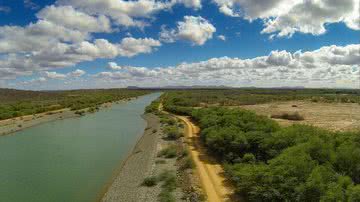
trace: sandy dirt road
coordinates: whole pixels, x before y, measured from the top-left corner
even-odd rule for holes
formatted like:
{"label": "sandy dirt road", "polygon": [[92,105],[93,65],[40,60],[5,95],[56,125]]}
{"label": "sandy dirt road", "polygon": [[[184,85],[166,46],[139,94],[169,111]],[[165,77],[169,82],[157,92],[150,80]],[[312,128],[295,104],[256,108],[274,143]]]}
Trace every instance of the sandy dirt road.
{"label": "sandy dirt road", "polygon": [[213,159],[206,154],[205,149],[201,146],[200,141],[199,134],[199,128],[190,121],[188,117],[180,116],[175,116],[185,123],[186,131],[185,135],[189,144],[189,149],[192,157],[196,166],[196,170],[198,174],[205,193],[207,196],[207,201],[212,202],[233,202],[235,199],[230,199],[233,194],[233,192],[230,186],[226,184],[226,180],[223,175],[223,171],[222,166]]}

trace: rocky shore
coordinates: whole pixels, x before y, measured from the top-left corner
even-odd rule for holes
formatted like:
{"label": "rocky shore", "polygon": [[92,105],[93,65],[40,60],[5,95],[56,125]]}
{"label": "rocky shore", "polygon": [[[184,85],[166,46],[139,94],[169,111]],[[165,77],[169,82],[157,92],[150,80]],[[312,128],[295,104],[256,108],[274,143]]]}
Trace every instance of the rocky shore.
{"label": "rocky shore", "polygon": [[112,184],[108,187],[106,192],[102,197],[101,201],[106,202],[111,202],[118,201],[125,202],[148,201],[156,201],[156,194],[153,199],[148,198],[149,196],[147,193],[147,187],[140,186],[146,176],[149,176],[153,170],[154,162],[156,157],[157,149],[157,143],[159,139],[160,123],[159,118],[152,114],[147,114],[143,116],[147,123],[148,124],[141,139],[138,142],[132,152],[128,157],[122,164],[118,173],[114,178]]}

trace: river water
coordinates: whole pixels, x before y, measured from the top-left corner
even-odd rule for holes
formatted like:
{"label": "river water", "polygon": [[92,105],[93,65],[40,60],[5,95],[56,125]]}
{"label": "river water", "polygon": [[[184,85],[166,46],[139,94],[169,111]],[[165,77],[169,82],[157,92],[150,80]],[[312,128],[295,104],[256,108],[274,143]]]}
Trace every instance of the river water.
{"label": "river water", "polygon": [[104,187],[111,179],[114,172],[119,166],[121,161],[127,156],[143,133],[146,123],[141,117],[146,106],[159,97],[159,93],[149,94],[125,103],[114,104],[111,108],[103,109],[96,113],[79,118],[66,119],[47,123],[20,131],[11,135],[0,137],[0,201],[9,202],[81,202],[96,201]]}

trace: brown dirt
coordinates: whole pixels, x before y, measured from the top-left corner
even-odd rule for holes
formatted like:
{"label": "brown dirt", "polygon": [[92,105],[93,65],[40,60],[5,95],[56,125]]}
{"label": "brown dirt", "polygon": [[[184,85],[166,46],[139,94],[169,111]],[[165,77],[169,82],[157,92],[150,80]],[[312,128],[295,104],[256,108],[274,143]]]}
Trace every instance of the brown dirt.
{"label": "brown dirt", "polygon": [[306,124],[328,129],[335,131],[356,130],[360,129],[360,104],[336,103],[317,103],[301,101],[289,101],[287,102],[277,102],[265,104],[251,105],[245,106],[241,106],[241,108],[252,110],[259,114],[264,115],[269,117],[274,114],[289,113],[293,113],[297,112],[304,117],[304,121],[294,121],[279,119],[274,119],[282,125],[287,126],[293,124]]}
{"label": "brown dirt", "polygon": [[176,116],[185,123],[185,135],[189,143],[189,149],[192,157],[196,166],[197,173],[200,179],[202,186],[207,197],[207,201],[212,202],[235,201],[231,198],[234,192],[228,184],[226,179],[224,173],[222,166],[209,156],[206,153],[205,148],[201,147],[200,140],[198,134],[200,129],[195,125],[186,117],[180,116]]}

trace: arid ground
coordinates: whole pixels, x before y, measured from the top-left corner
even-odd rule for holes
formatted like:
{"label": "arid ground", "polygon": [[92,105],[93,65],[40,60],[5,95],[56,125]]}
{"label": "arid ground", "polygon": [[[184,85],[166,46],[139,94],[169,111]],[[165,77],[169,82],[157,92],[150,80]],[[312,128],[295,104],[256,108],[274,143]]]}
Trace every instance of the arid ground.
{"label": "arid ground", "polygon": [[241,106],[241,108],[252,110],[259,114],[264,115],[269,117],[274,114],[289,113],[293,113],[298,112],[305,119],[301,121],[293,121],[281,119],[274,119],[282,125],[288,125],[296,123],[301,124],[307,124],[316,126],[336,131],[338,130],[342,131],[349,130],[353,130],[360,129],[360,105],[355,103],[354,104],[342,103],[319,103],[299,101],[290,101],[286,102],[276,102],[264,104],[250,105]]}

